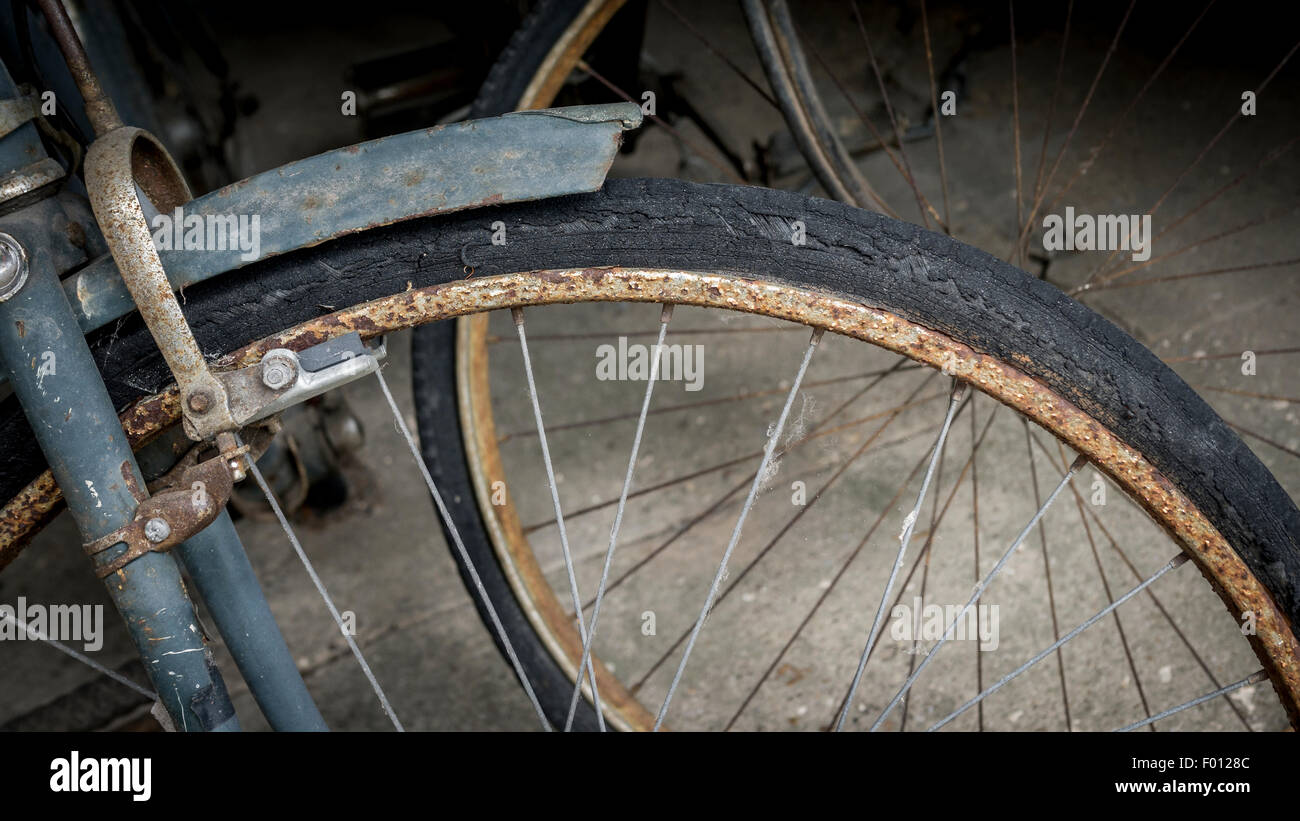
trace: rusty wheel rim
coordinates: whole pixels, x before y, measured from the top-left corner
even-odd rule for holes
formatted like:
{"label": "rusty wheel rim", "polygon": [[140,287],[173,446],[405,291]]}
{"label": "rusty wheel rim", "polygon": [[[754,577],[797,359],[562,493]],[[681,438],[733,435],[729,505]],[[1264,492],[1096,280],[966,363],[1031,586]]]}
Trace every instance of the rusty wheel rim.
{"label": "rusty wheel rim", "polygon": [[[890,350],[937,369],[947,363],[962,379],[1048,430],[1111,477],[1191,556],[1234,617],[1248,611],[1264,615],[1251,642],[1294,724],[1300,699],[1300,644],[1270,595],[1204,515],[1141,455],[1069,401],[1015,367],[975,351],[951,338],[887,312],[805,289],[695,272],[602,270],[540,272],[532,275],[559,291],[530,304],[599,301],[667,302],[742,311],[817,327]],[[512,504],[491,505],[491,482],[505,478],[491,409],[486,314],[478,314],[460,322],[457,357],[462,429],[480,509],[502,566],[537,633],[572,681],[583,645],[570,619],[542,574]],[[642,705],[629,706],[627,690],[601,666],[597,673],[602,695],[608,690],[607,718],[621,728],[648,729],[653,719]],[[519,281],[505,288],[528,287]]]}
{"label": "rusty wheel rim", "polygon": [[[539,567],[511,505],[495,506],[490,503],[490,484],[501,472],[487,377],[486,311],[542,305],[595,302],[670,303],[743,312],[796,322],[872,344],[936,369],[948,366],[974,387],[1040,425],[1103,471],[1152,517],[1193,560],[1234,617],[1248,611],[1256,614],[1257,635],[1248,638],[1294,725],[1300,702],[1300,644],[1271,596],[1209,520],[1142,455],[1072,403],[1013,366],[973,350],[957,340],[883,310],[810,289],[708,272],[598,268],[519,273],[465,280],[395,294],[310,321],[226,355],[219,364],[220,369],[251,365],[273,348],[301,349],[353,331],[369,338],[430,322],[462,317],[458,350],[459,409],[477,501],[496,551],[514,591],[535,629],[572,681],[581,649],[580,638]],[[57,506],[61,496],[47,471],[0,510],[0,558],[7,563]],[[175,386],[138,402],[121,414],[124,428],[137,448],[180,419]],[[596,668],[608,719],[623,730],[650,727],[652,717],[603,665]]]}

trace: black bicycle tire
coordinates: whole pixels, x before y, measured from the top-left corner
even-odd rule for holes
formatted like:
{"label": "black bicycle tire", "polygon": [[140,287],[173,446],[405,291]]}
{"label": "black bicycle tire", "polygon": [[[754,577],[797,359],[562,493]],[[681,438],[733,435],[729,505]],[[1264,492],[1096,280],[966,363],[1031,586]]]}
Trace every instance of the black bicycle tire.
{"label": "black bicycle tire", "polygon": [[[1256,456],[1192,389],[1136,340],[1050,285],[981,251],[924,229],[829,201],[766,189],[653,180],[611,180],[601,192],[412,221],[352,236],[252,265],[239,272],[187,288],[186,313],[204,352],[220,354],[326,312],[322,305],[344,307],[402,291],[461,279],[467,258],[480,278],[513,271],[611,266],[716,271],[833,293],[889,310],[1023,369],[1078,405],[1141,453],[1190,498],[1230,542],[1294,625],[1300,608],[1300,511]],[[118,408],[167,386],[172,377],[138,316],[90,340],[108,387]],[[455,507],[469,517],[477,516],[454,413],[428,402],[420,415],[425,454],[450,497],[472,500]],[[7,457],[0,466],[0,491],[9,499],[45,466],[14,399],[0,406],[0,439]],[[444,383],[422,376],[416,385],[421,396],[453,400]],[[494,554],[485,537],[471,552],[484,574]],[[505,221],[511,240],[504,246],[491,244],[491,222]],[[788,237],[792,219],[806,223],[807,244],[796,247]],[[502,576],[497,602],[503,610],[513,599]],[[422,345],[414,353],[423,370],[429,351]],[[461,536],[485,533],[466,526]]]}
{"label": "black bicycle tire", "polygon": [[[515,110],[531,81],[541,69],[553,46],[578,17],[589,0],[541,0],[515,33],[482,84],[471,111],[470,117],[494,116]],[[418,406],[422,396],[437,396],[456,389],[457,337],[447,323],[438,323],[415,329],[413,336],[413,378],[417,386],[417,414],[423,441],[438,441],[442,455],[464,459],[463,448],[459,442],[444,441],[444,426],[438,423],[439,412],[455,412],[457,408],[439,409],[432,404],[424,412]],[[540,638],[529,627],[529,633],[512,635],[512,645],[524,648],[530,656],[547,653]],[[502,574],[494,600],[496,608],[512,611],[512,616],[523,616],[515,604],[503,599],[513,595]],[[548,682],[560,675],[561,690],[572,686],[556,664],[539,664],[536,673],[541,680]],[[489,544],[487,550],[478,551],[476,562],[489,563],[495,568],[499,560]],[[1291,555],[1295,555],[1296,525],[1300,518],[1293,516],[1289,526],[1293,541]],[[486,623],[486,612],[471,585],[470,590]],[[1299,623],[1293,597],[1289,614],[1293,624]],[[523,624],[519,618],[511,618],[511,624]]]}

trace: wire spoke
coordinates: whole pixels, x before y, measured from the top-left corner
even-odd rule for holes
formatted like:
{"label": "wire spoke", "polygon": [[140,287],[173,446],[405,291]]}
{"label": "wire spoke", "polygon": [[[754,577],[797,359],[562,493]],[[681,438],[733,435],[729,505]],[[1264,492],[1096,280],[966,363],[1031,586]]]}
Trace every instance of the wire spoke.
{"label": "wire spoke", "polygon": [[[674,126],[655,114],[646,114],[652,121],[662,127],[703,160],[712,165],[737,184],[744,185],[748,183],[737,170],[717,160],[711,152],[700,146]],[[579,59],[576,64],[578,68],[587,73],[612,92],[628,102],[640,103],[616,84],[606,78],[583,60]]]}
{"label": "wire spoke", "polygon": [[1289,267],[1300,264],[1300,257],[1281,260],[1228,267],[1195,272],[1160,276],[1122,282],[1110,281],[1092,283],[1078,292],[1084,296],[1099,291],[1133,287],[1221,275],[1231,273],[1249,272],[1278,267]]}
{"label": "wire spoke", "polygon": [[491,622],[495,632],[544,730],[550,732],[552,728],[513,647],[464,544],[457,527],[438,489],[420,452],[418,444],[402,416],[380,368],[375,374],[393,417],[408,446],[414,460],[424,480],[437,509],[451,537],[465,569]]}
{"label": "wire spoke", "polygon": [[934,732],[949,723],[970,708],[1001,688],[1047,656],[1143,590],[1167,573],[1185,563],[1188,559],[1187,553],[1179,553],[1153,574],[1133,588],[1022,665],[973,698],[928,729]]}
{"label": "wire spoke", "polygon": [[[736,394],[661,407],[650,410],[648,415],[656,415],[693,410],[716,405],[749,400],[784,393],[784,387],[742,392]],[[918,370],[922,365],[914,364],[906,367],[895,367],[806,382],[805,389],[823,387],[885,375],[895,371]],[[604,425],[639,417],[637,412],[626,412],[596,419],[548,425],[548,433]],[[497,439],[500,445],[512,439],[536,436],[536,430],[521,430],[503,434]],[[754,456],[762,455],[759,450]],[[531,341],[538,340],[535,335]]]}
{"label": "wire spoke", "polygon": [[715,45],[672,5],[666,0],[659,0],[660,4],[674,17],[707,49],[724,63],[750,87],[774,108],[779,110],[779,106],[775,99],[730,58],[720,51]]}
{"label": "wire spoke", "polygon": [[1033,199],[1028,216],[1018,227],[1019,232],[1012,250],[1012,254],[1022,245],[1033,224],[1042,204],[1044,196],[1049,189],[1064,156],[1077,133],[1082,120],[1091,102],[1102,77],[1117,47],[1122,34],[1136,5],[1136,0],[1131,0],[1120,22],[1108,49],[1100,64],[1084,97],[1063,143],[1057,153],[1041,190]]}
{"label": "wire spoke", "polygon": [[739,540],[745,520],[752,506],[764,478],[798,391],[811,359],[824,333],[822,328],[813,329],[812,335],[778,420],[769,433],[763,460],[755,474],[748,494],[703,606],[691,634],[667,694],[655,721],[654,730],[658,731],[662,725],[695,643],[706,619],[725,573],[728,561]]}
{"label": "wire spoke", "polygon": [[[760,678],[753,686],[740,706],[730,719],[725,729],[730,729],[747,707],[825,602],[897,502],[901,497],[910,483],[925,465],[929,453],[923,454],[900,484],[894,495],[882,508],[880,513],[854,549],[846,558],[810,610]],[[969,459],[938,515],[938,519],[932,527],[931,532],[942,522],[971,462]],[[924,554],[920,554],[910,569],[892,606],[896,606]],[[985,433],[989,426],[986,422]]]}
{"label": "wire spoke", "polygon": [[[980,556],[979,499],[977,454],[978,446],[983,438],[983,434],[972,449],[970,458],[972,485],[972,527],[973,549],[973,578],[976,584],[981,577],[980,564]],[[983,689],[982,649],[975,643],[977,691]],[[974,441],[976,419],[973,396],[972,397],[971,418],[971,436]],[[982,732],[984,728],[984,713],[982,703],[978,710],[978,728]],[[980,612],[976,610],[976,634],[980,636]],[[986,432],[997,410],[995,406],[985,427]]]}
{"label": "wire spoke", "polygon": [[[801,514],[795,514],[781,529],[741,571],[732,583],[720,593],[714,603],[714,609],[727,599],[754,567],[766,556],[776,543],[798,520]],[[811,507],[819,500],[832,483],[850,464],[864,453],[872,449],[869,445],[889,423],[888,421],[873,433],[867,443],[856,452],[837,469],[836,473],[809,501],[805,507]],[[639,689],[677,649],[689,636],[689,629],[679,636],[676,640],[659,658],[656,662],[640,679],[634,689]],[[753,473],[729,493],[727,498],[737,493],[753,479]],[[906,441],[912,437],[905,437],[881,444],[876,448],[882,448],[888,445]],[[910,581],[911,572],[908,577]]]}
{"label": "wire spoke", "polygon": [[[725,336],[755,334],[773,334],[790,333],[804,330],[805,326],[789,323],[784,323],[778,326],[751,326],[739,327],[678,329],[677,335],[704,336]],[[530,336],[530,341],[563,342],[574,342],[590,340],[606,340],[612,331],[607,330],[557,333],[537,333]],[[648,338],[657,336],[657,331],[620,331],[614,331],[628,338]],[[501,344],[515,339],[514,335],[489,335],[486,339],[487,344]]]}
{"label": "wire spoke", "polygon": [[[1016,221],[1015,225],[1020,227],[1023,217],[1021,147],[1019,103],[1019,86],[1014,14],[1014,0],[1009,0],[1008,5],[1009,12],[1010,52],[1012,79],[1013,127],[1015,187]],[[1013,265],[1018,256],[1023,260],[1023,241],[1019,235],[1007,258]]]}
{"label": "wire spoke", "polygon": [[[1195,353],[1190,355],[1166,358],[1161,359],[1167,364],[1176,364],[1190,362],[1200,362],[1212,360],[1233,359],[1240,359],[1240,351],[1230,353],[1211,354]],[[1300,347],[1289,347],[1254,351],[1256,357],[1300,353]]]}
{"label": "wire spoke", "polygon": [[1086,175],[1113,137],[1157,79],[1161,75],[1213,5],[1216,0],[1209,0],[1199,14],[1157,67],[1146,80],[1124,110],[1112,122],[1105,135],[1090,152],[1088,157],[1080,164],[1053,199],[1043,210],[1051,211],[1080,178]]}
{"label": "wire spoke", "polygon": [[1266,155],[1254,166],[1221,186],[1196,205],[1162,228],[1152,239],[1153,243],[1172,231],[1248,178],[1262,170],[1284,154],[1300,139],[1299,134],[1273,150]]}
{"label": "wire spoke", "polygon": [[863,538],[842,564],[828,586],[819,596],[817,601],[758,680],[752,687],[723,730],[730,730],[772,674],[823,604],[889,512],[901,497],[907,486],[924,465],[925,457],[923,456],[905,478],[892,498],[884,507]]}
{"label": "wire spoke", "polygon": [[[777,454],[778,458],[808,442],[923,403],[929,399],[904,403],[891,409],[831,428],[824,428],[827,423],[882,381],[881,376],[849,398],[816,425],[809,434],[782,448]],[[613,581],[607,590],[612,590],[654,558],[694,526],[717,510],[752,480],[754,474],[750,473],[741,482],[715,501],[710,507],[694,518],[648,555]],[[761,456],[761,450],[752,454],[663,482],[631,493],[628,498],[633,498],[662,489],[675,484],[736,465]],[[612,505],[615,501],[607,501],[569,514],[569,519]],[[551,523],[545,522],[525,529],[526,534]],[[904,437],[884,444],[896,444],[910,437]],[[594,603],[594,599],[583,606],[588,608]],[[932,375],[922,384],[927,384]]]}
{"label": "wire spoke", "polygon": [[941,123],[942,117],[939,109],[932,47],[925,0],[921,1],[921,16],[931,96],[931,116],[934,122],[937,147],[937,152],[942,191],[943,213],[942,224],[946,233],[951,235],[952,231],[949,202],[949,190]]}
{"label": "wire spoke", "polygon": [[1148,725],[1177,713],[1250,685],[1262,682],[1267,678],[1266,672],[1261,669],[1252,675],[1177,706],[1166,710],[1156,715],[1119,729],[1117,732],[1128,732]]}
{"label": "wire spoke", "polygon": [[153,692],[113,670],[55,639],[50,638],[40,631],[25,622],[7,614],[0,614],[5,623],[16,626],[23,631],[30,637],[45,643],[74,659],[86,665],[101,674],[129,688],[152,701],[158,701],[158,696]]}
{"label": "wire spoke", "polygon": [[[527,342],[523,308],[512,308],[511,313],[518,335],[529,394],[557,525],[570,592],[580,636],[585,644],[588,640],[588,633],[584,622],[579,591],[551,457]],[[601,707],[594,667],[588,655],[584,653],[593,702],[600,731],[605,732],[605,724]],[[573,712],[571,708],[564,729],[569,730],[572,724]],[[576,678],[577,688],[581,692],[582,666]],[[655,361],[656,368],[659,361],[657,355]]]}
{"label": "wire spoke", "polygon": [[1294,457],[1300,458],[1300,452],[1292,448],[1288,447],[1277,441],[1226,419],[1223,419],[1229,426],[1240,433],[1269,445]]}
{"label": "wire spoke", "polygon": [[[1053,635],[1054,640],[1061,638],[1048,551],[1046,529],[1039,527],[1038,532],[1043,560]],[[1021,420],[1025,435],[1027,453],[1035,508],[1041,507],[1041,502],[1035,461],[1033,451],[1033,439],[1027,419],[1022,416]],[[1056,655],[1059,681],[1063,703],[1065,722],[1067,732],[1072,731],[1073,727],[1071,717],[1063,653],[1058,649]]]}
{"label": "wire spoke", "polygon": [[[1203,658],[1154,592],[1148,589],[1146,595],[1161,614],[1205,674],[1212,685],[1217,688],[1221,686],[1219,681]],[[1106,538],[1112,549],[1128,569],[1136,581],[1141,582],[1143,577],[1135,565],[1110,532],[1095,510],[1083,505],[1082,496],[1077,487],[1072,484],[1070,488],[1081,511],[1086,513]],[[1055,462],[1052,455],[1036,437],[1034,443],[1046,458],[1063,468],[1065,460],[1063,451],[1059,455],[1059,462]],[[1227,700],[1228,704],[1240,720],[1247,731],[1253,731],[1245,716],[1234,702]],[[1143,691],[1135,669],[1134,676],[1140,692]],[[1107,588],[1107,601],[1114,600]],[[1091,533],[1085,521],[1085,526],[1091,542]],[[1143,703],[1146,708],[1146,701],[1144,696]]]}
{"label": "wire spoke", "polygon": [[[653,391],[658,375],[661,358],[658,354],[662,350],[672,312],[672,305],[664,305],[661,313],[660,328],[642,405],[635,432],[630,456],[611,531],[590,623],[583,646],[579,669],[590,665],[590,655],[601,605],[603,600],[631,485]],[[572,695],[565,727],[566,733],[571,727],[581,691],[581,680],[579,676]],[[578,611],[577,616],[581,624],[581,607],[575,590],[575,607]]]}
{"label": "wire spoke", "polygon": [[341,633],[377,697],[385,714],[387,715],[398,732],[404,732],[404,728],[351,633],[344,624],[343,619],[282,510],[280,504],[252,458],[247,456],[246,460],[251,474],[262,491],[292,546],[305,568],[322,599],[325,603]]}
{"label": "wire spoke", "polygon": [[[1147,212],[1152,217],[1192,170],[1196,168],[1210,151],[1238,120],[1242,115],[1240,108],[1236,108],[1227,121],[1194,158],[1178,175]],[[1264,90],[1300,47],[1300,41],[1297,42],[1254,90],[1257,96],[1262,96]],[[1092,282],[1117,256],[1120,251],[1112,251],[1105,261],[1085,279],[1084,285]]]}
{"label": "wire spoke", "polygon": [[1045,166],[1052,126],[1061,89],[1064,65],[1070,37],[1070,30],[1073,14],[1074,0],[1068,0],[1067,9],[1062,35],[1062,42],[1057,64],[1052,93],[1044,123],[1043,134],[1033,188],[1034,197],[1041,196]]}
{"label": "wire spoke", "polygon": [[[919,594],[921,601],[925,601],[934,542],[942,517],[940,505],[940,490],[942,481],[947,442],[940,450],[938,465],[936,471],[936,494],[933,499],[929,528],[921,553],[924,558]],[[908,676],[912,673],[916,663],[916,658],[921,639],[919,633],[913,639],[908,657]],[[900,721],[900,732],[906,728],[908,706],[905,702]],[[957,484],[955,483],[948,496],[949,502],[956,493]],[[946,512],[946,504],[942,512]]]}
{"label": "wire spoke", "polygon": [[[1112,602],[1114,598],[1094,537],[1085,512],[1082,497],[1077,488],[1071,485],[1071,489],[1080,521],[1083,527],[1107,602]],[[1145,714],[1150,717],[1150,706],[1119,613],[1113,614],[1120,643],[1133,679]],[[1064,447],[1058,439],[1057,446],[1061,462],[1065,459]],[[1035,438],[1035,442],[1041,449],[1045,449]]]}
{"label": "wire spoke", "polygon": [[[886,87],[868,34],[856,0],[851,0],[850,4],[871,65],[894,136],[901,161],[899,170],[913,191],[924,226],[929,228],[929,215],[933,215],[938,221],[938,214],[921,192],[918,186],[906,152],[903,136]],[[894,159],[887,144],[870,124],[846,90],[834,76],[818,54],[819,62],[840,88],[861,119],[866,122],[877,140],[898,167],[900,160]]]}
{"label": "wire spoke", "polygon": [[[746,565],[731,583],[718,597],[714,604],[714,608],[728,597],[775,546],[797,523],[807,513],[819,502],[846,471],[864,454],[870,449],[876,440],[895,420],[903,412],[901,407],[893,413],[879,426],[870,435],[856,451],[841,463],[831,476],[822,484],[805,505],[801,506],[767,542],[764,546]],[[687,636],[683,635],[669,650],[669,654]],[[924,383],[916,389],[913,395],[923,389]]]}
{"label": "wire spoke", "polygon": [[[923,398],[912,401],[828,428],[817,428],[803,437],[782,447],[777,456],[782,456],[814,440],[834,435],[897,412],[922,405],[942,397],[943,393],[935,393]],[[640,489],[630,494],[629,498],[635,498],[760,458],[763,454],[760,450]],[[617,499],[609,499],[569,512],[566,518],[571,520],[617,504]],[[555,523],[553,518],[523,528],[526,535]],[[822,424],[832,418],[832,413]]]}
{"label": "wire spoke", "polygon": [[1280,208],[1274,209],[1263,216],[1255,218],[1218,233],[1198,239],[1170,252],[1156,256],[1138,264],[1105,274],[1109,260],[1094,270],[1084,282],[1068,291],[1066,295],[1073,296],[1101,285],[1106,285],[1163,261],[1179,256],[1200,246],[1216,242],[1223,239],[1269,223],[1282,217],[1292,215],[1300,206],[1300,202],[1293,202]]}
{"label": "wire spoke", "polygon": [[916,520],[927,492],[950,427],[959,405],[967,389],[966,383],[956,382],[951,392],[949,404],[943,425],[934,444],[931,458],[915,505],[905,519],[899,548],[857,669],[835,728],[837,732],[842,730],[848,711],[865,670],[871,648],[877,637],[891,593],[915,527]]}
{"label": "wire spoke", "polygon": [[1189,385],[1199,391],[1203,390],[1243,397],[1295,404],[1300,404],[1300,398],[1292,397],[1213,386],[1188,382]]}
{"label": "wire spoke", "polygon": [[[915,672],[908,678],[874,723],[871,730],[876,731],[899,701],[903,698],[940,650],[953,634],[956,627],[984,593],[991,581],[995,578],[1030,532],[1035,527],[1058,496],[1087,461],[1085,457],[1079,456],[1071,466],[1054,490],[1037,510],[1034,515],[989,573],[976,588],[967,603],[948,626],[940,640],[931,649]],[[1053,650],[1065,642],[1059,640],[1054,644]]]}

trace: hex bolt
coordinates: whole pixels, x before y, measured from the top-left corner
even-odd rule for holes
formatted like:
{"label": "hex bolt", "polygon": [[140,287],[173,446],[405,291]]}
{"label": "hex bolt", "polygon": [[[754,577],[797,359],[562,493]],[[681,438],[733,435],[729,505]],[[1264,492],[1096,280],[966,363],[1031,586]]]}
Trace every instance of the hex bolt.
{"label": "hex bolt", "polygon": [[298,374],[297,365],[293,357],[286,353],[272,351],[265,356],[262,361],[262,380],[265,386],[272,390],[279,390],[291,386],[297,379]]}
{"label": "hex bolt", "polygon": [[20,291],[27,279],[28,273],[27,257],[24,249],[10,234],[0,233],[0,302],[7,300]]}
{"label": "hex bolt", "polygon": [[160,543],[166,539],[171,535],[171,529],[168,523],[163,519],[155,516],[147,521],[144,528],[144,534],[147,540],[155,544]]}
{"label": "hex bolt", "polygon": [[212,402],[211,394],[205,390],[196,390],[188,397],[187,402],[189,409],[196,414],[204,414],[211,408]]}

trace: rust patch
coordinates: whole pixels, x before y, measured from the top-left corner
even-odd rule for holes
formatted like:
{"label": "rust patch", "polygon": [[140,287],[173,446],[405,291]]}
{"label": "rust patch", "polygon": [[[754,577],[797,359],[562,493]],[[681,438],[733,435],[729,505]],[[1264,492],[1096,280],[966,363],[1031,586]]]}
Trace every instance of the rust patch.
{"label": "rust patch", "polygon": [[0,570],[7,566],[27,545],[32,537],[37,533],[63,509],[63,497],[50,472],[46,471],[21,491],[0,510]]}
{"label": "rust patch", "polygon": [[[225,454],[218,454],[204,462],[185,466],[176,485],[149,496],[136,483],[129,463],[122,463],[123,477],[128,477],[139,504],[129,524],[84,546],[85,552],[95,558],[97,575],[102,579],[119,571],[136,559],[150,552],[167,552],[212,523],[224,508],[232,489],[232,479]],[[159,517],[171,527],[165,538],[153,541],[146,537],[146,524]],[[107,562],[99,562],[102,552],[120,542],[126,542],[127,549]],[[197,497],[192,489],[196,485],[205,491]]]}

